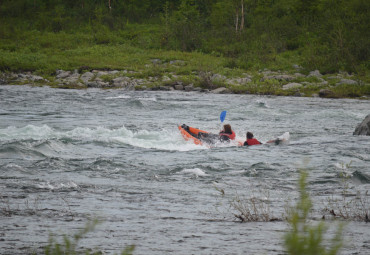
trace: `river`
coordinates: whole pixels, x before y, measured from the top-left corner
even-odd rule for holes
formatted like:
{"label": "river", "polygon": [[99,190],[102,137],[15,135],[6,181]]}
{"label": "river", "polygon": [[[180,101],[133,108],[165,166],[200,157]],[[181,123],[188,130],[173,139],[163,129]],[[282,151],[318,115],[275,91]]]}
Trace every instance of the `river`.
{"label": "river", "polygon": [[[283,220],[288,204],[294,204],[298,196],[297,185],[300,169],[308,171],[308,188],[314,205],[312,224],[316,224],[328,199],[340,195],[344,188],[350,199],[359,193],[366,202],[365,209],[369,211],[370,165],[370,137],[352,135],[355,128],[370,111],[370,102],[365,100],[308,98],[178,92],[107,90],[92,89],[82,90],[69,90],[23,86],[0,86],[0,254],[24,254],[42,251],[52,232],[60,242],[63,234],[72,236],[91,219],[100,219],[101,223],[80,242],[80,247],[97,247],[107,254],[117,253],[128,245],[135,245],[135,254],[284,254],[283,237],[289,227],[286,221],[241,223],[234,215],[235,211],[229,204],[234,198],[257,196],[268,203],[270,216]],[[225,123],[231,124],[239,140],[244,140],[246,131],[252,131],[256,138],[263,142],[289,132],[291,140],[280,145],[264,145],[248,147],[239,147],[232,144],[219,144],[212,148],[196,145],[183,139],[177,126],[184,124],[217,133],[221,127],[220,112],[227,110]],[[351,220],[346,222],[344,230],[345,245],[341,254],[370,254],[369,223]],[[327,220],[329,238],[335,229],[335,222]]]}

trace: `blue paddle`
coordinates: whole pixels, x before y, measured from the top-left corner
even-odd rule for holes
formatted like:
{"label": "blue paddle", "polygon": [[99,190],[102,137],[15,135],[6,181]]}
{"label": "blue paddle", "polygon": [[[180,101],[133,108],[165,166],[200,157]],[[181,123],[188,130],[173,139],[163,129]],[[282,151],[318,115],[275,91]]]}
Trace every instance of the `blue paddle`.
{"label": "blue paddle", "polygon": [[225,119],[226,115],[226,112],[228,111],[222,111],[220,115],[221,124],[222,123],[223,123]]}

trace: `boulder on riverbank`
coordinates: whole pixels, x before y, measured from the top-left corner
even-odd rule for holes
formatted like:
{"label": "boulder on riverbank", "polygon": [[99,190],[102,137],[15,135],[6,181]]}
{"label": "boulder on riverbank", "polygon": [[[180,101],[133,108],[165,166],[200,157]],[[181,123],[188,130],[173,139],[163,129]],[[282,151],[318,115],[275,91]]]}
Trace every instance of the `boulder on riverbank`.
{"label": "boulder on riverbank", "polygon": [[370,136],[370,114],[368,114],[365,118],[356,128],[353,134],[354,135],[363,135]]}

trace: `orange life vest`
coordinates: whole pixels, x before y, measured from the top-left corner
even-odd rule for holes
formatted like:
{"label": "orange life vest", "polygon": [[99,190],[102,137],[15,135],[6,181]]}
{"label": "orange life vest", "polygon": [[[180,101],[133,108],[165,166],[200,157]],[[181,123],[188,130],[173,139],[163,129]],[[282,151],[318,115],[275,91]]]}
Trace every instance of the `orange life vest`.
{"label": "orange life vest", "polygon": [[222,132],[218,135],[223,136],[225,136],[232,140],[234,140],[236,136],[235,132],[233,131],[232,130],[232,134]]}

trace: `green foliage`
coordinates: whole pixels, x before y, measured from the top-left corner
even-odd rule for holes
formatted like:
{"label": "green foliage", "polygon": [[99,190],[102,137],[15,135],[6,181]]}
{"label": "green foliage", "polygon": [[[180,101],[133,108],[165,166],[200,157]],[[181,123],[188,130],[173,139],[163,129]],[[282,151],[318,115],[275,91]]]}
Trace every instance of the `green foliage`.
{"label": "green foliage", "polygon": [[302,171],[300,175],[299,184],[299,191],[300,197],[295,207],[293,207],[289,213],[289,222],[291,226],[291,230],[285,236],[285,244],[288,254],[297,255],[295,254],[306,255],[333,255],[337,254],[342,246],[342,225],[339,226],[334,236],[329,244],[324,239],[324,235],[327,229],[324,223],[321,222],[315,226],[311,226],[308,220],[310,211],[312,208],[312,202],[306,187],[307,172]]}
{"label": "green foliage", "polygon": [[[320,70],[323,74],[343,70],[367,75],[369,70],[370,44],[369,16],[370,2],[365,0],[342,1],[328,0],[277,0],[273,1],[235,0],[177,0],[171,1],[161,0],[157,1],[141,0],[106,1],[16,0],[0,1],[0,48],[5,55],[17,51],[17,56],[10,54],[10,60],[1,60],[1,69],[8,70],[45,69],[51,63],[45,63],[45,53],[47,58],[56,51],[57,58],[60,51],[97,45],[127,45],[144,49],[167,49],[208,53],[214,56],[229,58],[225,67],[257,70],[262,68],[277,69],[290,69],[293,61],[308,70]],[[64,66],[74,66],[75,63],[64,63]],[[40,63],[29,63],[32,58]]]}
{"label": "green foliage", "polygon": [[193,0],[182,0],[180,5],[179,10],[174,12],[170,19],[170,35],[169,40],[171,45],[171,40],[174,49],[180,49],[184,51],[190,51],[198,49],[201,45],[201,41],[202,21],[200,14]]}

